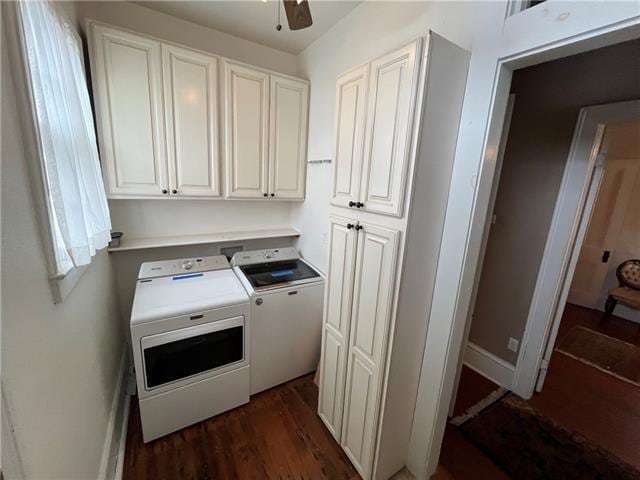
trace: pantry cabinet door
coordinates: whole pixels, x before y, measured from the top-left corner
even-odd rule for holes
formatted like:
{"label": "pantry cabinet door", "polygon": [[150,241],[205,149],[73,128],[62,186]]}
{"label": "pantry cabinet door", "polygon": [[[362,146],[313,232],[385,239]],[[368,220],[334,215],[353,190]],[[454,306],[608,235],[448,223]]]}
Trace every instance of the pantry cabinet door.
{"label": "pantry cabinet door", "polygon": [[270,197],[290,199],[303,199],[305,192],[308,119],[309,84],[307,82],[271,74],[270,87],[271,91],[270,112],[270,147],[269,170],[269,191]]}
{"label": "pantry cabinet door", "polygon": [[180,196],[213,197],[220,197],[220,167],[217,113],[218,109],[218,87],[217,83],[218,61],[216,57],[175,46],[163,44],[162,46],[166,125],[168,168],[171,194]]}
{"label": "pantry cabinet door", "polygon": [[356,68],[344,74],[338,78],[336,87],[335,138],[333,166],[333,183],[331,203],[338,206],[348,207],[350,202],[360,202],[360,187],[362,171],[365,121],[367,103],[366,102],[368,75],[368,64]]}
{"label": "pantry cabinet door", "polygon": [[370,478],[374,452],[382,391],[382,382],[392,311],[394,284],[396,272],[398,232],[369,224],[362,224],[362,228],[358,233],[351,327],[349,338],[348,362],[344,408],[344,418],[341,443],[345,451],[363,478]]}
{"label": "pantry cabinet door", "polygon": [[97,24],[91,24],[92,53],[91,58],[93,69],[97,111],[98,134],[100,141],[100,151],[109,196],[136,195],[161,195],[168,188],[162,94],[161,51],[159,42]]}
{"label": "pantry cabinet door", "polygon": [[225,126],[225,159],[226,195],[230,197],[249,198],[266,197],[268,193],[268,138],[269,116],[269,74],[260,70],[225,61]]}
{"label": "pantry cabinet door", "polygon": [[328,271],[325,295],[320,376],[319,401],[318,411],[319,415],[336,440],[340,441],[343,413],[343,405],[347,354],[351,315],[353,280],[356,255],[356,230],[346,225],[356,223],[342,217],[332,216],[330,220],[330,231]]}
{"label": "pantry cabinet door", "polygon": [[364,210],[401,217],[411,148],[415,97],[418,75],[418,41],[373,61],[370,67],[367,120],[364,160],[363,195]]}

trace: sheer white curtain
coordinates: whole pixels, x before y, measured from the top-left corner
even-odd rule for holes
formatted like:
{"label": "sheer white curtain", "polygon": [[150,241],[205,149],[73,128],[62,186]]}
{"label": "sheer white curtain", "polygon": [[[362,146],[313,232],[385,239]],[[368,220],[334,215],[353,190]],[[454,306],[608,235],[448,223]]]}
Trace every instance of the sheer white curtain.
{"label": "sheer white curtain", "polygon": [[110,239],[111,222],[101,173],[83,61],[81,41],[74,29],[58,13],[54,5],[48,2],[19,2],[18,11],[22,29],[28,75],[35,106],[36,124],[46,179],[57,272],[53,275],[66,275],[73,267],[89,264],[96,251],[107,246]]}

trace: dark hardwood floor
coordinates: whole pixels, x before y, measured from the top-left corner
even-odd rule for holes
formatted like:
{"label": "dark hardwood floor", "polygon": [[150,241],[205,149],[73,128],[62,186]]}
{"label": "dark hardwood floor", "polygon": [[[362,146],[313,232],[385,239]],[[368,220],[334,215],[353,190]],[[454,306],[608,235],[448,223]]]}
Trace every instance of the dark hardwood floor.
{"label": "dark hardwood floor", "polygon": [[580,325],[621,340],[635,345],[640,347],[640,325],[625,319],[612,315],[607,317],[601,311],[586,308],[568,303],[565,308],[556,341],[556,345],[571,328],[576,325]]}
{"label": "dark hardwood floor", "polygon": [[137,398],[132,398],[123,475],[124,480],[155,479],[179,480],[286,479],[314,480],[319,479],[356,479],[360,478],[346,456],[323,425],[316,412],[318,391],[313,381],[313,375],[308,375],[253,396],[250,403],[147,444],[143,444]]}
{"label": "dark hardwood floor", "polygon": [[[640,388],[558,352],[554,352],[542,392],[535,394],[528,402],[545,415],[571,430],[578,432],[640,470]],[[500,479],[509,477],[462,435],[456,428],[449,425],[446,431],[439,463],[456,479]],[[572,326],[581,325],[611,336],[640,346],[639,325],[612,315],[604,321],[601,312],[567,304],[559,330],[557,341],[561,340]],[[479,401],[499,386],[465,366],[463,370],[453,415],[458,415]]]}

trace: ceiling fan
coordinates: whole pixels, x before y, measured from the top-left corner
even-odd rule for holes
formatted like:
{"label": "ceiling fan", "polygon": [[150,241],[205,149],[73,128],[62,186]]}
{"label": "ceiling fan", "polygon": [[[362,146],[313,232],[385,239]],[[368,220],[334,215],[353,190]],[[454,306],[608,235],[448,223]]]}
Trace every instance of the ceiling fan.
{"label": "ceiling fan", "polygon": [[[310,27],[313,23],[308,0],[282,0],[287,17],[288,23],[290,30],[298,30]],[[276,28],[279,32],[282,28],[280,21],[280,3],[278,0],[278,22]]]}

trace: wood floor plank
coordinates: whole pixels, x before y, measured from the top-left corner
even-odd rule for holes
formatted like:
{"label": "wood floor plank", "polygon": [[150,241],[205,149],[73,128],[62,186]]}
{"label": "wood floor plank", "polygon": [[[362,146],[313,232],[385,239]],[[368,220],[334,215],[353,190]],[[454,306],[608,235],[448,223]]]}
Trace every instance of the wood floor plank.
{"label": "wood floor plank", "polygon": [[270,479],[313,480],[319,479],[348,480],[361,478],[316,414],[318,392],[311,374],[254,396],[248,404],[149,443],[143,443],[137,398],[132,398],[123,475],[124,480],[156,479],[161,480],[251,479],[260,480]]}

